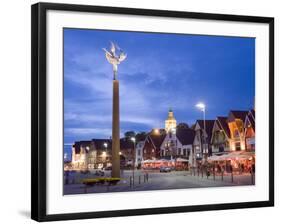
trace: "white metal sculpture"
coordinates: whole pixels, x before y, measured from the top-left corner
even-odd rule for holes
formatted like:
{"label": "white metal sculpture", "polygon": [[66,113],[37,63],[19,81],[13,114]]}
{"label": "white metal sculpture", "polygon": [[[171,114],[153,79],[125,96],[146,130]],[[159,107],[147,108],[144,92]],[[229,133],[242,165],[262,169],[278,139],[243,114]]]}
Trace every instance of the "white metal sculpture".
{"label": "white metal sculpture", "polygon": [[117,72],[118,66],[121,62],[125,60],[127,56],[123,51],[118,45],[111,42],[111,45],[110,50],[108,50],[104,48],[102,49],[105,51],[105,55],[109,63],[113,65],[113,71],[114,75],[113,79],[115,80],[117,77]]}

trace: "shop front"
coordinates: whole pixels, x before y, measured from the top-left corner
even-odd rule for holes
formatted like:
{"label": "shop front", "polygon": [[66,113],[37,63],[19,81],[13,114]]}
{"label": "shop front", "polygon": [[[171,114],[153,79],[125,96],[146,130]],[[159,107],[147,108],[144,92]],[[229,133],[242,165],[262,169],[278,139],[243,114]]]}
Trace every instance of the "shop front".
{"label": "shop front", "polygon": [[255,164],[255,153],[253,152],[249,152],[241,151],[239,152],[234,152],[226,154],[219,156],[212,156],[208,158],[208,162],[216,168],[214,169],[218,172],[219,169],[223,169],[224,171],[228,173],[232,172],[238,174],[246,173],[250,173],[254,168]]}

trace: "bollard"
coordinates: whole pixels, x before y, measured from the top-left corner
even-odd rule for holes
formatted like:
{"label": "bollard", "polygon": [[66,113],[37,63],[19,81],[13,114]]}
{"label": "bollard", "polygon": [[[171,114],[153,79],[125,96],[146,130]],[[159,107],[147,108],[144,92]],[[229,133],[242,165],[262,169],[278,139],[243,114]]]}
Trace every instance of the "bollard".
{"label": "bollard", "polygon": [[221,174],[221,181],[223,181],[223,175],[224,171],[222,169]]}
{"label": "bollard", "polygon": [[141,184],[141,176],[139,176],[139,184]]}
{"label": "bollard", "polygon": [[145,179],[146,179],[144,174],[144,184],[146,182]]}
{"label": "bollard", "polygon": [[148,183],[148,173],[146,173],[147,181]]}
{"label": "bollard", "polygon": [[231,170],[231,181],[233,184],[233,172]]}
{"label": "bollard", "polygon": [[213,180],[215,180],[215,169],[213,172]]}
{"label": "bollard", "polygon": [[85,185],[84,189],[84,193],[87,193],[87,185]]}
{"label": "bollard", "polygon": [[130,175],[130,187],[132,187],[132,177]]}

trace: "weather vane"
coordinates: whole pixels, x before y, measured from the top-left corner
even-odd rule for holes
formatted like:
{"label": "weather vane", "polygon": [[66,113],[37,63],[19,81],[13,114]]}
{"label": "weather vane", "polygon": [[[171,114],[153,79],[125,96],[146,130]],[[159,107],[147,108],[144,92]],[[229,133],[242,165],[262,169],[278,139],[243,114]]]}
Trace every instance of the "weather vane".
{"label": "weather vane", "polygon": [[108,50],[104,48],[102,49],[105,51],[105,55],[109,63],[113,65],[114,81],[117,77],[117,72],[118,66],[121,62],[125,60],[127,56],[123,51],[118,45],[111,42],[111,45],[110,50]]}

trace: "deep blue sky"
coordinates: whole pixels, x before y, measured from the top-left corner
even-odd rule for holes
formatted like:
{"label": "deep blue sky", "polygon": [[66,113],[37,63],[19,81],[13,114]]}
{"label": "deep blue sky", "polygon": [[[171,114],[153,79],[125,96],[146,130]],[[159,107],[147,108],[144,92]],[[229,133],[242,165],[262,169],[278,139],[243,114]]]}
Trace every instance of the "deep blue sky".
{"label": "deep blue sky", "polygon": [[141,131],[148,131],[154,127],[163,128],[169,107],[173,109],[177,122],[185,122],[190,125],[202,117],[202,113],[195,108],[195,104],[200,101],[206,103],[206,119],[213,119],[217,116],[227,116],[230,109],[241,110],[246,110],[253,107],[255,74],[255,38],[226,37],[170,34],[162,34],[134,32],[124,32],[89,30],[73,29],[64,29],[64,139],[66,144],[79,140],[85,140],[93,138],[108,138],[111,134],[112,90],[112,66],[107,62],[102,48],[108,48],[110,41],[116,42],[128,55],[126,60],[119,66],[120,94],[120,106],[121,134],[128,130]]}

